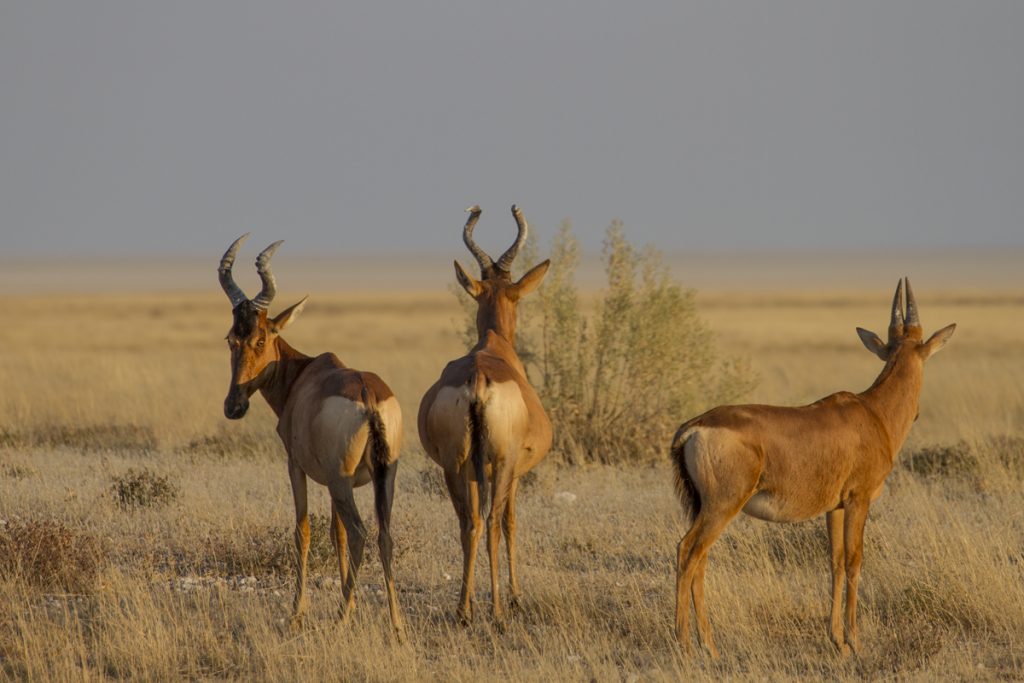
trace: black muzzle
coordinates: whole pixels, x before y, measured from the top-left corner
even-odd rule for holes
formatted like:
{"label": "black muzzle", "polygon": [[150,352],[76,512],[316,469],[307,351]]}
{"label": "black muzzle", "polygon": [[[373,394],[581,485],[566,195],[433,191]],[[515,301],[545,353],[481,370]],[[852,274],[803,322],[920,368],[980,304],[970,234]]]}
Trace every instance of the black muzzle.
{"label": "black muzzle", "polygon": [[227,418],[233,420],[240,419],[245,416],[249,407],[249,402],[247,398],[241,397],[237,397],[229,395],[225,400],[224,405],[224,413]]}

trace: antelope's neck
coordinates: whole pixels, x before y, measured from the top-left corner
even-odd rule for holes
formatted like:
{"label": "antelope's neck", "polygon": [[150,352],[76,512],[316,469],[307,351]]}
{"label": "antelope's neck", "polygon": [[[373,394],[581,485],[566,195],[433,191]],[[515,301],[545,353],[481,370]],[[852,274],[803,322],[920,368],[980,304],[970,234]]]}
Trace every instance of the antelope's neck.
{"label": "antelope's neck", "polygon": [[514,347],[515,343],[516,313],[514,306],[506,301],[492,301],[481,305],[478,311],[477,319],[478,341],[478,348],[487,343],[488,335],[493,334],[499,336]]}
{"label": "antelope's neck", "polygon": [[513,344],[506,338],[493,330],[487,330],[482,334],[478,343],[472,351],[477,352],[483,351],[500,358],[525,378],[526,376],[526,371],[516,352]]}
{"label": "antelope's neck", "polygon": [[260,392],[278,417],[282,414],[294,383],[302,372],[313,359],[291,347],[284,339],[278,337],[275,341],[278,347],[279,359],[276,363],[273,373],[266,383],[261,387]]}
{"label": "antelope's neck", "polygon": [[515,338],[514,329],[510,332],[506,331],[502,331],[495,327],[490,327],[484,329],[479,335],[476,348],[481,349],[489,345],[494,345],[494,338],[500,338],[504,343],[513,348],[515,345]]}
{"label": "antelope's neck", "polygon": [[871,387],[860,395],[873,410],[885,426],[891,441],[892,457],[896,455],[906,438],[918,414],[918,405],[923,379],[923,366],[903,358],[897,358],[891,365],[887,365]]}

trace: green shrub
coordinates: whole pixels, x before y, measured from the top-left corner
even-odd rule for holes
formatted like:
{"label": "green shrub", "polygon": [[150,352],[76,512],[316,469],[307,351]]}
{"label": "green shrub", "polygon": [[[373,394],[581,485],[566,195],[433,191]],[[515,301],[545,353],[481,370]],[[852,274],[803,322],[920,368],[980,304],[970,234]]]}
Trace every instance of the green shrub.
{"label": "green shrub", "polygon": [[176,499],[178,494],[178,488],[165,476],[157,475],[147,470],[139,470],[129,469],[125,474],[113,477],[112,490],[115,501],[122,508],[150,507],[166,504]]}
{"label": "green shrub", "polygon": [[[519,302],[516,347],[554,425],[554,450],[567,462],[591,461],[610,462],[660,457],[666,451],[674,431],[682,421],[718,403],[732,401],[752,389],[757,381],[745,360],[719,358],[712,333],[696,311],[695,292],[674,283],[658,251],[648,248],[639,251],[627,241],[622,223],[615,220],[607,230],[602,253],[607,284],[599,296],[593,316],[585,314],[574,277],[579,263],[579,247],[568,222],[563,222],[551,245],[550,256],[552,265],[538,293]],[[460,296],[468,316],[464,335],[470,346],[476,343],[475,304],[466,295]],[[522,273],[536,263],[538,250],[532,236],[516,263]]]}

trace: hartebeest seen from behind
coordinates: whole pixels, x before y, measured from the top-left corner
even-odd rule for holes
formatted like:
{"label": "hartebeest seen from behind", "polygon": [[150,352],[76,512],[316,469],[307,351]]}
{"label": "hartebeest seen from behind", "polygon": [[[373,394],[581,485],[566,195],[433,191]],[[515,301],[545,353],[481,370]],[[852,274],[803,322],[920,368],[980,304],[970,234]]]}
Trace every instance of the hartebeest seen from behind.
{"label": "hartebeest seen from behind", "polygon": [[[680,644],[690,651],[689,615],[691,594],[700,639],[713,657],[717,655],[704,602],[704,579],[710,547],[739,511],[769,522],[799,522],[824,514],[831,547],[832,598],[830,634],[841,654],[859,649],[856,617],[858,580],[862,561],[863,533],[870,503],[880,495],[895,458],[917,417],[925,361],[945,345],[956,325],[946,326],[924,341],[914,293],[906,279],[906,313],[904,317],[902,281],[896,287],[886,343],[873,332],[856,328],[864,345],[886,363],[876,381],[863,393],[838,392],[802,408],[759,405],[719,406],[681,425],[671,446],[678,493],[693,515],[692,525],[679,544],[677,557],[676,634]],[[845,636],[842,612],[842,582],[846,580]]]}
{"label": "hartebeest seen from behind", "polygon": [[[511,278],[511,266],[527,236],[528,226],[519,208],[511,207],[518,227],[517,239],[495,263],[473,240],[472,233],[482,211],[474,205],[463,231],[463,240],[480,265],[481,280],[473,279],[456,260],[454,264],[457,280],[476,302],[478,341],[468,354],[449,363],[421,401],[418,418],[419,435],[426,453],[443,468],[447,487],[460,523],[463,558],[463,575],[457,616],[464,624],[472,620],[474,564],[485,515],[487,519],[487,539],[494,617],[499,623],[503,616],[498,587],[498,542],[503,524],[507,548],[511,599],[514,606],[522,595],[516,568],[515,534],[516,526],[515,502],[519,478],[534,467],[549,451],[552,440],[551,424],[514,348],[517,302],[540,285],[551,262],[541,262],[514,283]],[[489,514],[487,510],[488,479],[492,493]]]}
{"label": "hartebeest seen from behind", "polygon": [[231,357],[232,379],[223,409],[227,419],[241,419],[247,412],[251,395],[259,390],[278,418],[277,431],[286,449],[296,517],[295,539],[297,568],[292,627],[300,627],[306,605],[305,592],[310,530],[307,506],[307,477],[328,488],[331,499],[331,540],[337,554],[342,584],[341,618],[346,619],[354,605],[356,575],[362,560],[366,531],[354,501],[353,488],[373,481],[379,532],[379,545],[392,623],[398,635],[403,629],[391,568],[392,550],[390,524],[395,478],[402,437],[402,422],[399,404],[389,388],[377,375],[348,368],[331,352],[312,358],[292,348],[279,334],[303,309],[308,296],[271,319],[267,312],[276,292],[275,280],[270,268],[270,258],[281,242],[274,243],[257,256],[256,267],[263,286],[258,296],[249,300],[232,278],[232,268],[237,251],[248,234],[235,241],[223,256],[219,268],[220,282],[233,307],[233,324],[227,336]]}

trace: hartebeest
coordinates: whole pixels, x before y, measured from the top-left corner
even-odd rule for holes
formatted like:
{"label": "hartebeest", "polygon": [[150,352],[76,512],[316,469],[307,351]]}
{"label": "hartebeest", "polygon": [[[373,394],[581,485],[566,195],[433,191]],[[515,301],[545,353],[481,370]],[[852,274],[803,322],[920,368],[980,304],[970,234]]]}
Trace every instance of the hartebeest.
{"label": "hartebeest", "polygon": [[482,518],[487,511],[488,477],[492,492],[488,523],[488,546],[494,619],[500,622],[503,615],[498,586],[498,555],[499,531],[503,522],[508,557],[510,590],[513,607],[522,595],[516,569],[515,535],[516,523],[515,502],[519,478],[535,466],[547,453],[552,443],[551,424],[514,348],[517,302],[540,285],[551,262],[543,261],[513,283],[510,273],[512,264],[527,236],[528,226],[517,206],[511,208],[519,230],[515,241],[496,263],[475,243],[471,235],[482,211],[473,205],[463,231],[464,242],[480,266],[481,280],[473,279],[456,260],[455,271],[459,284],[476,300],[478,341],[468,354],[449,363],[421,401],[418,418],[419,435],[426,453],[443,468],[446,485],[460,522],[463,557],[463,576],[457,616],[464,624],[472,620],[473,573],[478,543],[483,530]]}
{"label": "hartebeest", "polygon": [[[676,634],[680,644],[690,651],[688,594],[692,594],[698,634],[713,658],[717,655],[704,602],[704,579],[710,547],[739,511],[769,522],[799,522],[824,514],[831,547],[832,596],[830,636],[841,653],[859,649],[856,617],[858,580],[862,561],[863,532],[870,503],[880,495],[895,458],[917,416],[925,361],[948,341],[956,325],[948,325],[925,341],[911,284],[906,280],[906,313],[904,317],[902,282],[897,284],[886,343],[874,333],[857,327],[862,343],[886,363],[875,383],[862,393],[838,392],[802,408],[752,405],[719,406],[681,425],[672,443],[671,455],[675,468],[677,491],[693,516],[692,525],[679,544],[677,558]],[[846,579],[845,638],[841,613],[843,575]]]}
{"label": "hartebeest", "polygon": [[232,379],[223,409],[227,419],[241,419],[248,410],[250,395],[259,390],[278,418],[277,431],[286,449],[296,517],[295,539],[297,570],[292,626],[300,626],[306,605],[305,590],[310,531],[307,504],[307,476],[328,488],[332,502],[331,539],[337,554],[342,586],[340,613],[344,621],[354,605],[356,575],[362,559],[366,530],[354,500],[353,488],[373,481],[379,532],[379,546],[393,627],[400,635],[403,628],[391,569],[392,551],[390,521],[402,434],[400,405],[388,387],[377,375],[348,368],[331,352],[312,358],[292,348],[279,334],[303,310],[307,297],[270,319],[267,310],[277,291],[269,260],[281,242],[275,242],[257,256],[256,265],[263,289],[250,301],[233,279],[232,268],[237,251],[249,234],[236,239],[223,256],[219,268],[220,282],[233,307],[233,324],[227,336],[231,355]]}

